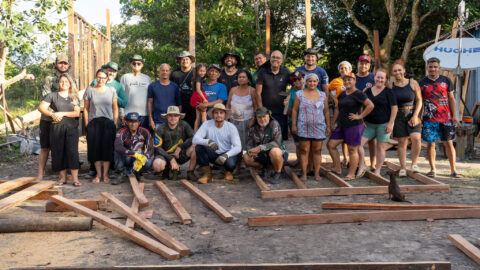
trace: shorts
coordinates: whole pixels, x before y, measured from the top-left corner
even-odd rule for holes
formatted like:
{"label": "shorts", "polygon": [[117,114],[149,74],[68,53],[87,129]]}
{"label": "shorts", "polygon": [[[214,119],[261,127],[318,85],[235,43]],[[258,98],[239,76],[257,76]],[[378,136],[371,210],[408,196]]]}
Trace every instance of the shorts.
{"label": "shorts", "polygon": [[416,133],[414,132],[421,133],[422,131],[422,124],[420,123],[417,125],[413,127],[408,124],[408,122],[411,118],[413,114],[414,110],[412,109],[403,110],[399,109],[396,116],[393,129],[393,137],[398,138],[408,137],[411,133]]}
{"label": "shorts", "polygon": [[[178,164],[180,165],[185,163],[189,161],[191,157],[187,156],[187,149],[181,148],[181,150],[179,154],[179,159],[175,158],[177,163]],[[155,158],[156,159],[160,158],[166,161],[166,159],[162,156],[160,155],[156,155]],[[168,161],[167,164],[168,165],[169,165]]]}
{"label": "shorts", "polygon": [[350,127],[343,127],[337,126],[330,136],[330,139],[337,140],[343,140],[347,145],[352,146],[359,146],[361,143],[362,136],[364,128],[364,124],[363,123],[358,125]]}
{"label": "shorts", "polygon": [[455,125],[451,122],[424,122],[423,125],[422,135],[422,139],[429,143],[433,143],[437,141],[438,137],[443,142],[451,141],[455,139],[456,129]]}
{"label": "shorts", "polygon": [[297,137],[298,141],[302,142],[300,141],[316,141],[314,142],[320,141],[324,141],[325,139],[326,138],[319,139],[313,138],[309,138],[297,136],[299,137]]}
{"label": "shorts", "polygon": [[391,133],[386,133],[385,128],[387,126],[388,122],[387,123],[379,124],[375,124],[367,122],[365,122],[366,127],[364,129],[362,137],[366,138],[369,140],[376,138],[378,142],[389,142]]}
{"label": "shorts", "polygon": [[[254,162],[262,164],[264,167],[270,165],[272,165],[271,160],[269,155],[269,151],[267,152],[263,152],[259,153],[257,157],[254,158]],[[287,163],[288,157],[288,152],[284,150],[282,150],[282,154],[284,161],[284,165],[286,161]]]}
{"label": "shorts", "polygon": [[50,130],[52,123],[51,121],[41,120],[40,121],[39,127],[40,129],[40,145],[42,149],[47,149],[51,148],[50,145]]}

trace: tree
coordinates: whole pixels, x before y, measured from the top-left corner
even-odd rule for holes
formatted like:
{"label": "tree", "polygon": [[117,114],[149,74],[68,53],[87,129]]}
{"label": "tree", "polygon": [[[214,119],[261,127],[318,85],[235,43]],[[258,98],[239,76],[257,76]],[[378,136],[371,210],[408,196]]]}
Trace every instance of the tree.
{"label": "tree", "polygon": [[65,43],[66,35],[62,31],[66,24],[61,20],[56,23],[49,22],[47,19],[51,12],[55,12],[58,14],[68,9],[68,0],[46,0],[36,1],[32,8],[24,11],[16,11],[15,6],[22,1],[28,5],[30,1],[12,0],[3,0],[0,9],[0,83],[4,89],[10,85],[28,76],[25,69],[15,76],[7,80],[6,78],[5,69],[8,59],[9,52],[13,51],[22,54],[31,53],[34,47],[38,42],[37,34],[41,33],[46,34],[49,38],[49,42],[54,46],[56,50],[60,50]]}

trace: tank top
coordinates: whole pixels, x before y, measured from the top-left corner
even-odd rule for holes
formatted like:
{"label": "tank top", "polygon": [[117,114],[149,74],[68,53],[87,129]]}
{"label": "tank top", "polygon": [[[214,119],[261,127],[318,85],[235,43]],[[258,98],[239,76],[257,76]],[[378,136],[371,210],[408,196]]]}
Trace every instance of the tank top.
{"label": "tank top", "polygon": [[243,121],[250,120],[253,116],[253,103],[251,95],[249,94],[245,96],[238,96],[235,94],[232,95],[231,106],[231,110],[232,112],[231,119],[237,121]]}
{"label": "tank top", "polygon": [[392,89],[395,94],[397,101],[398,107],[400,107],[413,106],[415,99],[415,93],[411,87],[410,84],[410,78],[405,86],[401,87],[397,86],[393,83],[392,84]]}
{"label": "tank top", "polygon": [[323,113],[324,109],[324,103],[326,96],[324,92],[320,92],[320,96],[315,102],[308,99],[304,96],[304,92],[303,90],[297,91],[296,95],[300,102],[299,105],[297,121],[297,126],[298,136],[306,138],[321,139],[326,139],[326,126],[325,117]]}

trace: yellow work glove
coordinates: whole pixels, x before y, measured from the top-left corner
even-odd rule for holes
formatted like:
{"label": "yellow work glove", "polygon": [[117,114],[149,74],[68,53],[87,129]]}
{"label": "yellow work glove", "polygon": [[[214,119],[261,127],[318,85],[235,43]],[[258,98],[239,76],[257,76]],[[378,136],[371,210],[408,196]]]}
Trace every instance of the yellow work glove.
{"label": "yellow work glove", "polygon": [[134,168],[132,168],[136,171],[140,171],[143,166],[147,161],[147,157],[139,153],[135,153],[133,156],[136,160],[134,164]]}

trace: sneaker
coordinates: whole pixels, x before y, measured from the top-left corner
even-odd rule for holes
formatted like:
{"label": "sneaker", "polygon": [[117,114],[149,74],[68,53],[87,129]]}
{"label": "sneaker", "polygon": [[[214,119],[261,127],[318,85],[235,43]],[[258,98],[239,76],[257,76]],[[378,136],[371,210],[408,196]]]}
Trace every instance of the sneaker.
{"label": "sneaker", "polygon": [[282,174],[281,172],[275,172],[273,176],[272,180],[270,180],[270,183],[273,184],[279,184],[281,182]]}
{"label": "sneaker", "polygon": [[111,184],[114,185],[118,185],[124,182],[129,182],[129,176],[123,173],[119,174],[115,178],[111,180]]}
{"label": "sneaker", "polygon": [[136,178],[137,181],[139,182],[143,182],[142,176],[144,175],[140,172],[136,172],[138,171],[133,170],[133,173]]}
{"label": "sneaker", "polygon": [[415,173],[419,173],[420,171],[418,165],[414,164],[416,165],[412,165],[411,168],[411,170]]}
{"label": "sneaker", "polygon": [[399,173],[399,177],[406,177],[407,175],[407,171],[404,169],[400,169]]}

